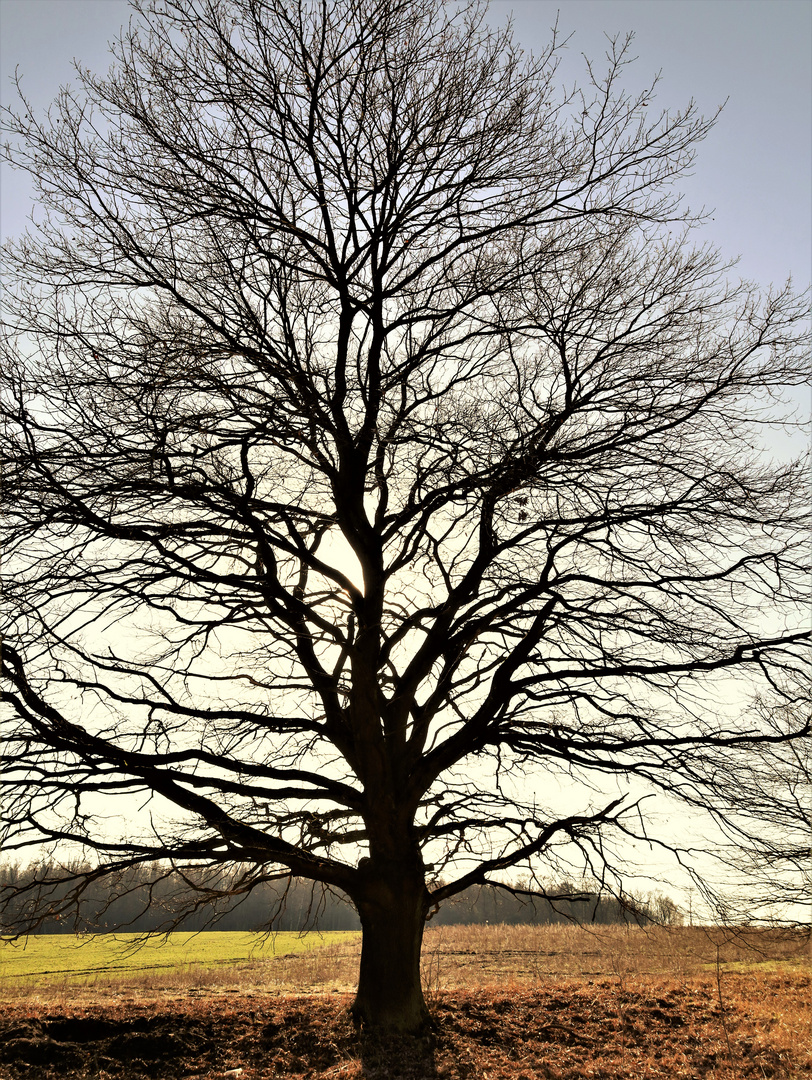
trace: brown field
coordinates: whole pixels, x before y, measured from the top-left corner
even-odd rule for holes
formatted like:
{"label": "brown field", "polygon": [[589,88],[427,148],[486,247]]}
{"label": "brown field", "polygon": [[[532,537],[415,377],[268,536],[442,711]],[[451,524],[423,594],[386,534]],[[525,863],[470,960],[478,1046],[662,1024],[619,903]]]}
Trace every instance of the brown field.
{"label": "brown field", "polygon": [[418,1046],[379,1045],[355,1031],[346,1013],[358,961],[359,941],[340,941],[323,949],[194,973],[194,985],[179,971],[105,980],[86,987],[54,983],[49,986],[6,988],[0,1014],[0,1079],[5,1080],[175,1080],[261,1080],[286,1077],[331,1080],[410,1078],[417,1080],[573,1080],[584,1077],[611,1080],[664,1077],[716,1080],[812,1077],[812,969],[808,939],[761,930],[738,934],[696,928],[656,929],[494,926],[429,928],[426,937],[423,972],[435,1030]]}

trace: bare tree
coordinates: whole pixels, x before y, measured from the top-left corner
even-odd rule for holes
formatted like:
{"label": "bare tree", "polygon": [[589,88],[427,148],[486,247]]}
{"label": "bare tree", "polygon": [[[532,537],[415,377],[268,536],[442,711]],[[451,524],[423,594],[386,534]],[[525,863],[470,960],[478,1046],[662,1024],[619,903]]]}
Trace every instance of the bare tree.
{"label": "bare tree", "polygon": [[761,686],[779,692],[802,656],[801,469],[759,453],[786,390],[803,380],[804,305],[786,288],[761,298],[700,245],[674,189],[711,124],[694,111],[655,113],[653,95],[622,90],[629,43],[611,45],[604,72],[588,67],[583,90],[566,96],[555,88],[556,41],[542,57],[524,58],[507,31],[488,30],[482,8],[416,0],[163,0],[140,3],[107,78],[82,71],[42,120],[25,107],[5,118],[13,137],[6,154],[37,181],[42,220],[9,251],[3,365],[5,771],[2,777],[6,851],[66,840],[98,854],[98,873],[161,858],[184,867],[244,866],[240,888],[287,873],[345,891],[359,910],[364,935],[355,1015],[378,1029],[416,1030],[426,1018],[418,965],[424,922],[435,906],[470,886],[522,869],[537,882],[574,866],[619,889],[632,842],[646,837],[690,859],[647,808],[688,806],[721,820],[736,811],[735,787],[715,782],[714,761],[734,761],[743,774],[809,733],[804,719],[776,731],[738,706]]}
{"label": "bare tree", "polygon": [[785,684],[780,694],[768,694],[754,702],[751,726],[774,734],[768,753],[761,754],[744,770],[734,752],[723,750],[714,762],[714,788],[726,843],[719,844],[719,857],[728,883],[735,881],[736,904],[722,905],[720,913],[736,923],[746,917],[763,922],[800,922],[807,937],[812,929],[809,914],[812,891],[812,744],[809,739],[787,739],[785,735],[802,727],[812,713],[812,701],[808,677],[790,692]]}

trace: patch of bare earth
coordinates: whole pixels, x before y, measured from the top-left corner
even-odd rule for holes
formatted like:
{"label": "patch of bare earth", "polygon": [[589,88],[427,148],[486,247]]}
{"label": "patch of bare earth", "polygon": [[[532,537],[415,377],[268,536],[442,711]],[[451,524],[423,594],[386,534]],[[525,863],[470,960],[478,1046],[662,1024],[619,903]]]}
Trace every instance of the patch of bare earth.
{"label": "patch of bare earth", "polygon": [[448,1080],[573,1080],[584,1077],[617,1078],[798,1078],[812,1076],[812,1044],[809,1021],[812,981],[807,973],[727,975],[721,1009],[714,979],[630,979],[621,987],[617,980],[564,981],[538,988],[451,990],[433,995],[434,1030],[427,1039],[382,1045],[359,1034],[348,1016],[349,995],[283,995],[211,993],[177,996],[174,1000],[86,1002],[43,1012],[19,1000],[0,1013],[0,1075],[5,1080],[113,1080],[188,1078],[259,1080],[263,1078],[444,1078]]}

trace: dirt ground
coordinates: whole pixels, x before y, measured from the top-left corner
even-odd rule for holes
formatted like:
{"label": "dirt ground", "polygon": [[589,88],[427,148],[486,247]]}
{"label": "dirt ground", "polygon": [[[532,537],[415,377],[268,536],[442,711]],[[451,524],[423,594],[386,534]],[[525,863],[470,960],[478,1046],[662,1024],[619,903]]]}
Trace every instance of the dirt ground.
{"label": "dirt ground", "polygon": [[347,1013],[359,960],[359,940],[342,940],[331,946],[234,966],[214,965],[211,970],[100,975],[92,985],[73,981],[7,984],[0,1010],[0,1080],[414,1080],[643,1080],[668,1077],[677,1080],[812,1080],[812,969],[808,937],[761,931],[734,932],[685,927],[670,929],[481,926],[433,928],[427,932],[423,960],[424,984],[434,1026],[425,1039],[381,1045],[354,1028]]}
{"label": "dirt ground", "polygon": [[49,1012],[21,999],[0,1010],[0,1077],[4,1080],[226,1080],[262,1080],[266,1078],[416,1080],[573,1080],[590,1077],[606,1080],[662,1077],[717,1080],[812,1077],[812,1053],[807,1008],[812,999],[812,977],[798,972],[727,975],[721,1009],[714,979],[609,979],[560,981],[543,986],[439,991],[430,997],[435,1030],[421,1042],[379,1044],[362,1036],[350,1023],[346,993],[268,994],[208,989],[144,999],[86,995],[72,1004],[65,999]]}

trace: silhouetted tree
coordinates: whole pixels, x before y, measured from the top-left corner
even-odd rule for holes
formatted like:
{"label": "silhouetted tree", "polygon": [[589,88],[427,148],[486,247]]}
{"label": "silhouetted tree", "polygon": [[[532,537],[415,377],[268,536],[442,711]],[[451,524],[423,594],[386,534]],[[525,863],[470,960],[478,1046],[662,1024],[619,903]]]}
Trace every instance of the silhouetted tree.
{"label": "silhouetted tree", "polygon": [[[418,965],[424,921],[434,908],[467,888],[519,872],[559,880],[573,865],[619,891],[631,841],[646,837],[656,799],[737,821],[737,790],[716,785],[715,763],[724,755],[744,774],[809,731],[802,720],[777,733],[738,708],[761,683],[779,688],[800,657],[800,465],[766,461],[757,450],[781,394],[804,378],[804,306],[787,287],[762,299],[705,248],[693,246],[675,186],[711,125],[694,110],[656,113],[652,89],[635,97],[620,86],[629,45],[612,44],[604,73],[590,66],[581,92],[555,90],[555,40],[541,57],[524,58],[506,30],[488,30],[481,7],[420,0],[146,0],[104,78],[81,71],[44,119],[9,113],[10,159],[34,177],[43,213],[8,254],[3,375],[5,769],[2,777],[6,851],[65,840],[97,853],[97,876],[161,858],[201,874],[236,865],[239,891],[288,873],[342,890],[355,903],[364,933],[355,1015],[379,1029],[416,1030],[426,1018]],[[654,830],[652,840],[676,847],[672,832]]]}
{"label": "silhouetted tree", "polygon": [[786,739],[786,733],[800,729],[812,713],[812,696],[807,672],[794,687],[794,693],[767,693],[753,702],[750,726],[773,734],[774,743],[769,753],[754,759],[745,770],[734,752],[723,748],[714,764],[714,785],[720,816],[724,817],[724,807],[735,806],[738,812],[725,821],[726,842],[720,845],[720,860],[728,885],[735,883],[735,904],[722,904],[720,914],[734,923],[746,918],[784,923],[789,912],[810,931],[812,924],[809,917],[812,898],[812,743],[809,738]]}

